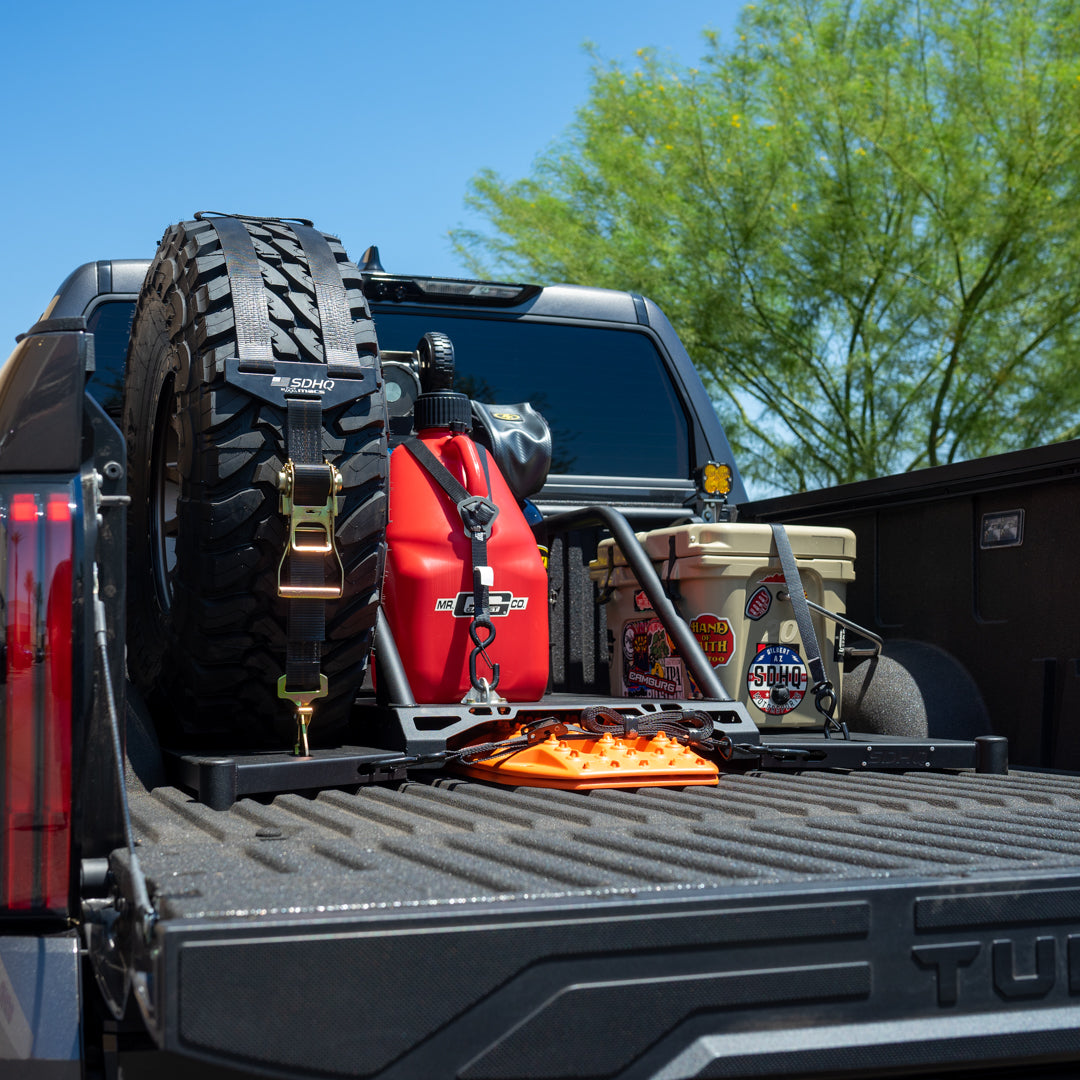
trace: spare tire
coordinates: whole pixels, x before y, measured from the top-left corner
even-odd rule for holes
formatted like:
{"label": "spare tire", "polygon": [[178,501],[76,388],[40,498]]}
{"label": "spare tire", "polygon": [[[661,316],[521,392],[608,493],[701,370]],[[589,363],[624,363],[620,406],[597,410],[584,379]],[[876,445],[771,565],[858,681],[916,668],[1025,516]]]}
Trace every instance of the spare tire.
{"label": "spare tire", "polygon": [[[287,538],[287,523],[279,508],[278,477],[286,462],[286,407],[268,404],[226,382],[226,361],[239,355],[234,310],[251,303],[250,295],[236,296],[214,220],[186,221],[167,229],[145,280],[134,319],[126,371],[123,419],[128,446],[130,510],[129,547],[128,668],[166,738],[180,740],[198,734],[201,745],[292,745],[297,730],[292,704],[277,697],[278,677],[284,673],[289,602],[278,595],[278,571]],[[336,238],[327,237],[345,289],[359,361],[376,372],[362,397],[323,411],[322,449],[325,457],[339,469],[343,483],[335,536],[344,572],[344,596],[327,602],[321,670],[328,678],[328,696],[316,702],[310,738],[315,745],[339,740],[367,666],[381,585],[387,505],[387,416],[375,334],[359,274]],[[324,365],[318,298],[304,249],[287,222],[275,219],[242,219],[253,243],[269,315],[274,360]]]}

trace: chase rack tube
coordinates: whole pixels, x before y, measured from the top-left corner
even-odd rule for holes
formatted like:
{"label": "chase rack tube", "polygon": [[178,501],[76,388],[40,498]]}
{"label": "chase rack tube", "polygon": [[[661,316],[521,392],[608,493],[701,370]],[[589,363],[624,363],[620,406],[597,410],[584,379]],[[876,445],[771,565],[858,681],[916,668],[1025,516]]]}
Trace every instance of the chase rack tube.
{"label": "chase rack tube", "polygon": [[647,553],[637,538],[627,518],[617,510],[606,506],[591,506],[546,518],[538,527],[552,534],[599,525],[610,531],[665,629],[677,648],[687,668],[706,699],[732,701],[719,676],[701,648],[700,644],[667,595]]}

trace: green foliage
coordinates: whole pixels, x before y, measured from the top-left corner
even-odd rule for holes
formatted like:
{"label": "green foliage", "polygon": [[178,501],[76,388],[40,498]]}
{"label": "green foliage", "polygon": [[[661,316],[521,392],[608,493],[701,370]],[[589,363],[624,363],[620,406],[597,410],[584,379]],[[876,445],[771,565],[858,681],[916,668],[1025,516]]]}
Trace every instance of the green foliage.
{"label": "green foliage", "polygon": [[596,62],[589,99],[563,145],[540,157],[530,178],[509,183],[489,171],[475,178],[467,202],[494,226],[491,233],[459,231],[454,238],[475,272],[633,288],[655,298],[669,315],[709,386],[747,473],[759,490],[831,485],[1080,435],[1080,383],[1072,362],[1080,329],[1080,191],[1080,8],[1071,0],[862,0],[772,0],[744,8],[733,47],[706,33],[707,52],[698,68],[683,68],[643,49],[634,67]]}

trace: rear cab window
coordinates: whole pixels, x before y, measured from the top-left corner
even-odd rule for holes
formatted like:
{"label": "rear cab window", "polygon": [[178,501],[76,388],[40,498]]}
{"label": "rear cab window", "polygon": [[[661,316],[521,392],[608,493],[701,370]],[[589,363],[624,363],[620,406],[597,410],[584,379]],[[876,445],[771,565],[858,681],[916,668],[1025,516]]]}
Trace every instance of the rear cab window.
{"label": "rear cab window", "polygon": [[[428,314],[373,305],[379,344],[385,350],[411,352],[426,331],[446,333],[454,343],[456,364],[455,388],[474,399],[493,404],[531,403],[545,418],[552,432],[552,474],[654,478],[686,478],[690,472],[690,430],[685,411],[654,340],[638,330],[437,312]],[[88,316],[88,328],[95,336],[95,368],[87,390],[115,418],[122,410],[124,368],[135,304],[131,299],[99,303]]]}
{"label": "rear cab window", "polygon": [[87,391],[112,416],[119,417],[122,410],[124,373],[130,332],[136,305],[132,300],[118,300],[99,303],[87,317],[87,329],[94,334],[94,349],[95,369],[87,384]]}
{"label": "rear cab window", "polygon": [[373,307],[380,349],[411,352],[426,331],[445,332],[454,343],[456,364],[455,388],[484,403],[503,404],[530,402],[545,418],[552,432],[553,458],[551,473],[585,476],[688,477],[690,470],[690,434],[687,418],[658,349],[649,334],[636,330],[447,314],[425,314]]}

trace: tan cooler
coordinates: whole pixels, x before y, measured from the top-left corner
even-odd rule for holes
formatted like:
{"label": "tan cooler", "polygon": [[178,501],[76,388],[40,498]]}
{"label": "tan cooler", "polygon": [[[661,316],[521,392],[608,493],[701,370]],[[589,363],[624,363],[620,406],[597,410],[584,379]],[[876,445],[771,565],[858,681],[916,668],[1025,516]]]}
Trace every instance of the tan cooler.
{"label": "tan cooler", "polygon": [[[791,602],[780,598],[786,586],[769,524],[701,523],[637,534],[663,583],[670,581],[669,591],[731,696],[743,702],[758,725],[822,723],[810,689],[811,681]],[[603,541],[589,572],[606,596],[607,624],[613,635],[611,691],[614,696],[684,699],[702,696],[613,539]],[[790,525],[787,530],[807,598],[834,613],[844,614],[847,582],[854,580],[855,535],[849,529]],[[842,674],[837,652],[843,647],[838,625],[815,612],[812,616],[827,674],[840,700]]]}

